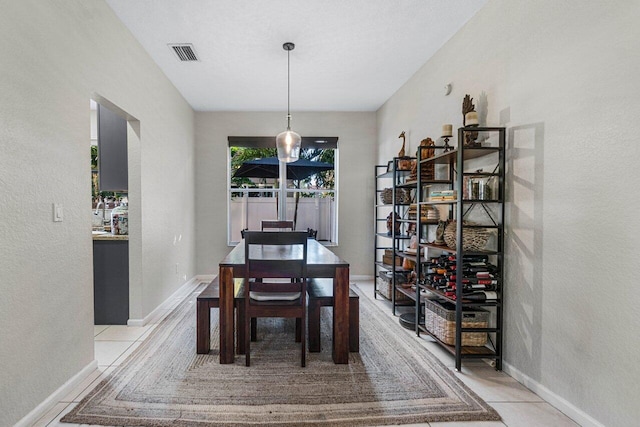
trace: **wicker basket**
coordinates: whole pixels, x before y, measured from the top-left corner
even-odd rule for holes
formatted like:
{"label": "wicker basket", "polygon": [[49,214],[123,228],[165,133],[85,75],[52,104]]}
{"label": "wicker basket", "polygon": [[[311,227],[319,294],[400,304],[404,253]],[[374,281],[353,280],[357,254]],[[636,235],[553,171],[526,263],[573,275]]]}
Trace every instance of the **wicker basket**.
{"label": "wicker basket", "polygon": [[[463,230],[463,250],[468,251],[481,251],[485,246],[491,233],[490,230],[483,228],[469,228]],[[456,233],[457,221],[451,221],[446,227],[444,233],[444,240],[447,246],[452,249],[456,249]],[[476,225],[475,223],[468,221],[463,221],[463,225]]]}
{"label": "wicker basket", "polygon": [[[422,159],[433,157],[435,154],[435,142],[431,138],[427,138],[421,141],[416,157],[422,156]],[[435,169],[433,163],[429,162],[430,163],[422,163],[420,167],[421,179],[422,182],[436,179],[435,178]],[[417,180],[417,161],[412,164],[410,180]]]}
{"label": "wicker basket", "polygon": [[[439,339],[449,345],[455,345],[455,306],[451,303],[425,299],[425,327]],[[463,319],[461,328],[487,328],[488,324],[489,312],[485,310],[476,308],[463,308]],[[464,332],[462,335],[462,346],[484,346],[487,342],[487,332]]]}
{"label": "wicker basket", "polygon": [[[404,189],[400,188],[396,188],[396,204],[406,204],[410,202],[410,197],[409,192]],[[383,204],[392,204],[393,198],[393,188],[385,188],[380,194],[380,199]]]}
{"label": "wicker basket", "polygon": [[[391,292],[393,285],[391,278],[381,277],[376,277],[377,286],[377,290],[387,299],[391,300],[392,296]],[[396,302],[408,300],[409,298],[404,294],[396,290],[395,297]]]}

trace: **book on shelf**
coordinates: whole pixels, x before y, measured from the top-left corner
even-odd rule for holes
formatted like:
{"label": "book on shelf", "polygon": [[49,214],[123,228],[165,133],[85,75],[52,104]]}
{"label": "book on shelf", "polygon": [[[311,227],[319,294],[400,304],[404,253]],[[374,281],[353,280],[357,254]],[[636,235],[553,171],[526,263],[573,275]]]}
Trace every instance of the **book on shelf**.
{"label": "book on shelf", "polygon": [[437,191],[431,191],[429,194],[429,200],[432,201],[440,201],[455,200],[457,197],[457,191],[455,190],[441,190]]}
{"label": "book on shelf", "polygon": [[438,190],[436,191],[431,191],[430,194],[431,197],[437,197],[452,196],[456,196],[457,192],[456,190]]}

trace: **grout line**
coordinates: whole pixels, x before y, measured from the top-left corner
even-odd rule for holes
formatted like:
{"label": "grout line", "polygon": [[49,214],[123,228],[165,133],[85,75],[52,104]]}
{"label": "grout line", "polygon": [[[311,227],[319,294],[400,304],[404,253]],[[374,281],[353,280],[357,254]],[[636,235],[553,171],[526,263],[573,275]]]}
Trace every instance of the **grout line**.
{"label": "grout line", "polygon": [[104,332],[111,327],[109,326],[107,326],[107,327],[102,330],[103,331],[98,332],[98,334],[94,335],[94,341],[95,339],[95,338]]}
{"label": "grout line", "polygon": [[56,413],[51,417],[50,421],[47,422],[45,426],[48,426],[52,424],[55,420],[57,418],[61,415],[72,402],[57,402],[60,403],[65,404],[65,405],[60,411]]}

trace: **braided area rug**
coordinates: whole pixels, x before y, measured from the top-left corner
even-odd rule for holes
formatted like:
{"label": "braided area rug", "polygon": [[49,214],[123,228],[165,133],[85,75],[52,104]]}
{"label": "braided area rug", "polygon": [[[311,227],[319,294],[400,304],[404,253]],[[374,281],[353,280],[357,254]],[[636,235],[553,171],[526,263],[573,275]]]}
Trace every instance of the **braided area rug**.
{"label": "braided area rug", "polygon": [[236,356],[235,364],[223,365],[218,364],[218,312],[212,313],[212,351],[206,355],[197,355],[195,347],[196,326],[195,299],[206,284],[201,284],[173,310],[130,357],[63,418],[63,422],[117,426],[367,426],[445,421],[477,421],[500,420],[499,415],[466,386],[446,367],[376,306],[366,297],[360,297],[360,353],[350,353],[349,365],[334,365],[331,358],[331,309],[322,308],[322,353],[307,353],[307,367],[300,367],[300,346],[294,340],[294,321],[278,319],[258,319],[258,341],[251,345],[251,367],[244,366],[244,356]]}

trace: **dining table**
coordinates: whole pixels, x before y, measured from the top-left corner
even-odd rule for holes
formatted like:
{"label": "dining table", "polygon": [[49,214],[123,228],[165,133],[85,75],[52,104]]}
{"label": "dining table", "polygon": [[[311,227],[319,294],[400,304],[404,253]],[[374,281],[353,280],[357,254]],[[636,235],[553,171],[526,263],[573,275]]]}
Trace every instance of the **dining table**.
{"label": "dining table", "polygon": [[[307,278],[333,278],[333,312],[332,357],[335,364],[349,364],[349,264],[316,240],[309,238],[307,246]],[[219,325],[220,341],[219,356],[221,365],[234,363],[235,357],[234,334],[235,329],[234,302],[234,278],[243,278],[245,265],[245,243],[242,239],[219,264]]]}

